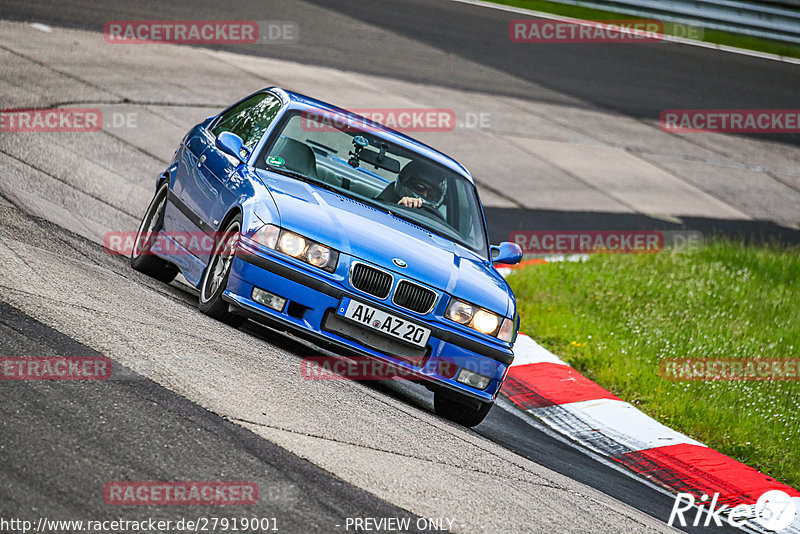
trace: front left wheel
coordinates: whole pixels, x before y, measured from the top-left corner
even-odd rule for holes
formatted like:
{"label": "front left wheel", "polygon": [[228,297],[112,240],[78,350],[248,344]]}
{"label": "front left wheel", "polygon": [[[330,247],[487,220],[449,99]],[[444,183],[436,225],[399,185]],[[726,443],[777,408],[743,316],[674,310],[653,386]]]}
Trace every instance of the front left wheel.
{"label": "front left wheel", "polygon": [[238,215],[231,220],[220,234],[200,285],[199,310],[205,314],[232,326],[237,327],[244,323],[246,318],[229,313],[229,304],[223,300],[222,295],[227,285],[241,229],[241,215]]}

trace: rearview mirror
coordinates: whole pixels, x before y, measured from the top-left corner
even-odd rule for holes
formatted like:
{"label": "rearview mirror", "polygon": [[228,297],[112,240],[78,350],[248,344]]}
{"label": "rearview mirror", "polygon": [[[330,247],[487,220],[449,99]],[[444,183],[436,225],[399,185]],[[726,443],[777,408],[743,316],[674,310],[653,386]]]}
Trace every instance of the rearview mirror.
{"label": "rearview mirror", "polygon": [[375,167],[383,169],[392,173],[399,173],[401,166],[400,161],[389,156],[384,153],[367,148],[363,148],[359,154],[359,160],[370,164]]}
{"label": "rearview mirror", "polygon": [[246,161],[250,154],[250,152],[247,148],[243,146],[243,140],[236,134],[229,132],[222,132],[216,137],[215,145],[223,152],[234,157],[243,162]]}
{"label": "rearview mirror", "polygon": [[503,242],[498,246],[491,246],[490,248],[493,264],[499,264],[516,265],[521,261],[523,254],[521,247],[515,243],[507,242]]}

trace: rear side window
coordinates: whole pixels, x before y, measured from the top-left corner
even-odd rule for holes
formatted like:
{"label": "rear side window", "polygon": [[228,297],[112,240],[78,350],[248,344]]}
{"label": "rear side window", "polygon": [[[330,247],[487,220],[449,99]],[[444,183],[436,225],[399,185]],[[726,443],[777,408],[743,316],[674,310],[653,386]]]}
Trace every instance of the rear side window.
{"label": "rear side window", "polygon": [[259,93],[241,102],[223,113],[212,128],[211,132],[215,137],[224,132],[230,132],[239,136],[243,141],[244,146],[252,150],[279,112],[281,107],[281,102],[279,98],[269,93]]}

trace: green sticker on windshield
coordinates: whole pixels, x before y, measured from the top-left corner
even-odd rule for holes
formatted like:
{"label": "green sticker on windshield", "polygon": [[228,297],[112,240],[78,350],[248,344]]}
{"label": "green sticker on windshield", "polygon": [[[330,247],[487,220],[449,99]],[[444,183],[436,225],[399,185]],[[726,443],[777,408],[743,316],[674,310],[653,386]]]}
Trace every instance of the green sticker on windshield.
{"label": "green sticker on windshield", "polygon": [[271,156],[267,159],[267,163],[270,165],[279,167],[283,166],[285,162],[284,159],[278,156]]}

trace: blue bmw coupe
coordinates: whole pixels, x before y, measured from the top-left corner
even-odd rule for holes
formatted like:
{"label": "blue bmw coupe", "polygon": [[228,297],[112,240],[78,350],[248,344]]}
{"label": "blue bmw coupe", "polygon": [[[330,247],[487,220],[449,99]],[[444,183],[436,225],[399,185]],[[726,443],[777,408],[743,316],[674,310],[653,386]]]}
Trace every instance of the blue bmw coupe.
{"label": "blue bmw coupe", "polygon": [[[180,273],[199,290],[200,311],[235,326],[249,318],[303,336],[344,356],[378,361],[424,384],[434,392],[434,409],[440,415],[465,426],[477,426],[489,412],[513,359],[513,347],[519,324],[514,294],[493,264],[518,264],[523,252],[512,242],[490,247],[483,211],[473,179],[461,164],[424,144],[351,112],[272,86],[251,95],[194,127],[183,139],[169,167],[157,178],[156,192],[140,226],[131,258],[132,267],[167,283]],[[213,246],[196,249],[175,236],[204,235]]]}

